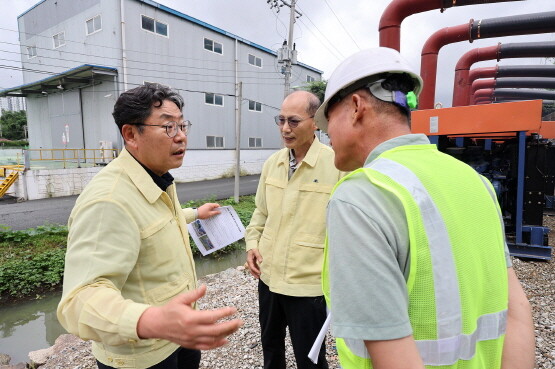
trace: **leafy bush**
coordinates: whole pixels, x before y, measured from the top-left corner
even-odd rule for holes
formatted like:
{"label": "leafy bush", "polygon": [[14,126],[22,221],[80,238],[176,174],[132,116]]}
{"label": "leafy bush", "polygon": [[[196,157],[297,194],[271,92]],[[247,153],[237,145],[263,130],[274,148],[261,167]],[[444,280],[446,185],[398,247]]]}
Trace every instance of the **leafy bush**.
{"label": "leafy bush", "polygon": [[16,141],[4,141],[0,143],[0,146],[7,147],[24,148],[28,148],[29,142],[24,140],[18,140]]}
{"label": "leafy bush", "polygon": [[[63,278],[64,263],[67,235],[68,231],[66,226],[54,225],[46,225],[24,230],[11,230],[8,226],[0,225],[0,296],[22,297],[31,295],[37,291],[51,288],[61,283]],[[232,205],[235,209],[244,225],[248,224],[255,208],[254,196],[243,196],[237,205],[232,198],[218,201],[212,198],[199,201],[190,201],[184,204],[183,207],[198,207],[207,202],[218,202],[221,206]],[[219,258],[235,250],[244,249],[244,244],[240,241],[208,255],[212,258]],[[194,255],[202,255],[194,243],[190,238],[191,247]]]}
{"label": "leafy bush", "polygon": [[54,234],[67,236],[67,226],[53,225],[48,224],[48,225],[39,226],[35,228],[31,228],[24,230],[13,230],[9,227],[4,225],[0,225],[0,242],[21,242],[35,236],[50,235]]}
{"label": "leafy bush", "polygon": [[55,286],[61,282],[63,274],[65,253],[65,249],[55,249],[27,258],[10,260],[0,265],[0,295],[10,295],[14,297],[20,297],[28,295],[37,290]]}

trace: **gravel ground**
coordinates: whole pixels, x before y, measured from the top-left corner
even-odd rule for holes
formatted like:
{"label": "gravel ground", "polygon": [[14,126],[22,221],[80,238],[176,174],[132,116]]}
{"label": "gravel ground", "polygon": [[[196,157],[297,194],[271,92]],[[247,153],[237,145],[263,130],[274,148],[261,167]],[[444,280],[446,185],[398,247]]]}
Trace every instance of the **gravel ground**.
{"label": "gravel ground", "polygon": [[[256,282],[242,267],[203,277],[199,282],[207,284],[208,293],[200,302],[200,308],[207,309],[225,306],[235,306],[238,310],[238,315],[246,323],[240,330],[230,337],[230,344],[225,347],[210,351],[203,352],[201,364],[202,369],[253,369],[262,368],[262,352],[259,340],[258,305]],[[514,268],[522,283],[532,305],[537,340],[536,345],[537,369],[555,369],[555,260],[550,262],[526,261],[513,258]],[[96,368],[94,361],[90,354],[90,344],[76,339],[71,344],[56,349],[54,354],[42,368],[47,369],[76,368],[83,369]],[[338,362],[332,340],[328,335],[326,343],[330,369],[339,368]],[[550,245],[555,246],[555,216],[546,216],[544,225],[552,229],[550,236]],[[287,339],[287,369],[296,367],[291,346]]]}

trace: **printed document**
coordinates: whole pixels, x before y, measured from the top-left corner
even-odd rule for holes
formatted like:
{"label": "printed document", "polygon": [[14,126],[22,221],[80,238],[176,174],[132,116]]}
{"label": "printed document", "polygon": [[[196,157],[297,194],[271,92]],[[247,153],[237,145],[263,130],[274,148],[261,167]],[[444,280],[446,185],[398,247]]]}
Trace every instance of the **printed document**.
{"label": "printed document", "polygon": [[238,215],[232,206],[225,206],[217,209],[222,213],[207,219],[198,219],[187,225],[190,234],[196,245],[203,256],[207,255],[243,238],[245,229]]}

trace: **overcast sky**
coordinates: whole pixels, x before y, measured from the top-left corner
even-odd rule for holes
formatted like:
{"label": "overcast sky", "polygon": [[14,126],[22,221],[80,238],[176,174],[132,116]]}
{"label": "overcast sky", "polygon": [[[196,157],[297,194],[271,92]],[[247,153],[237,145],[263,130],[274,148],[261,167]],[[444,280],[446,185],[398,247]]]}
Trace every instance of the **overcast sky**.
{"label": "overcast sky", "polygon": [[[390,0],[297,0],[297,8],[302,14],[295,24],[294,35],[299,61],[324,71],[324,78],[328,77],[341,60],[362,48],[378,46],[379,42],[378,26],[380,17]],[[278,14],[265,0],[160,0],[158,2],[275,51],[287,38],[289,24],[289,8],[283,7]],[[416,70],[420,71],[420,56],[423,44],[430,35],[441,28],[468,23],[469,19],[480,20],[513,15],[555,11],[555,0],[526,0],[522,1],[448,8],[443,14],[438,10],[416,14],[404,19],[401,30],[401,52],[414,66]],[[36,4],[39,0],[0,0],[0,90],[22,84],[22,72],[5,66],[20,66],[17,26],[17,16]],[[548,34],[517,36],[494,39],[478,40],[473,43],[463,42],[442,47],[439,55],[436,97],[445,106],[450,106],[453,87],[454,67],[460,56],[472,48],[492,46],[498,43],[541,41],[555,41],[555,33]],[[552,63],[553,59],[504,59],[498,64],[541,64]],[[476,63],[473,67],[494,66],[496,61]],[[114,0],[114,7],[119,6],[119,1]]]}

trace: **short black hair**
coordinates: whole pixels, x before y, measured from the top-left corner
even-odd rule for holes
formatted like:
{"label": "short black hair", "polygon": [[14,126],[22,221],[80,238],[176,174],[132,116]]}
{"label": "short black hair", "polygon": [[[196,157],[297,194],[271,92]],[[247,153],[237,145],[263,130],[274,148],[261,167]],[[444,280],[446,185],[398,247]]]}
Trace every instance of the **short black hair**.
{"label": "short black hair", "polygon": [[[145,84],[122,93],[114,105],[114,109],[112,114],[121,134],[122,128],[125,124],[136,124],[143,123],[151,114],[152,107],[160,107],[166,99],[176,104],[180,111],[183,109],[184,101],[181,95],[167,86],[156,83],[145,83]],[[139,125],[139,131],[142,132],[143,127]]]}

